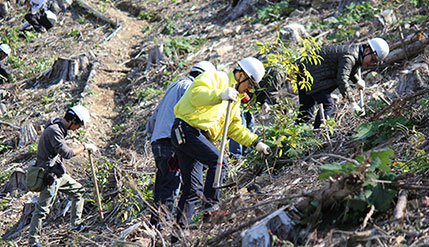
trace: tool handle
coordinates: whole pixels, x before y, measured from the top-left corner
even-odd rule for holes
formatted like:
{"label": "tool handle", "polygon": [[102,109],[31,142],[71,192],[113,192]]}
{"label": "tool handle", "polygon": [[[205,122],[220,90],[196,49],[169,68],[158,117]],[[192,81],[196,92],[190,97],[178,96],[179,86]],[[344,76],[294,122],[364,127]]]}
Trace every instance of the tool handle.
{"label": "tool handle", "polygon": [[359,89],[360,99],[360,106],[362,109],[363,111],[364,107],[364,98],[363,89]]}
{"label": "tool handle", "polygon": [[102,209],[101,199],[99,190],[98,185],[95,168],[93,163],[92,154],[91,156],[91,151],[88,150],[88,154],[91,167],[93,179],[94,184],[96,192],[98,208],[100,215],[101,220],[104,220],[104,217]]}
{"label": "tool handle", "polygon": [[220,183],[222,170],[223,162],[223,155],[224,153],[227,136],[227,132],[229,123],[229,118],[232,107],[232,101],[228,101],[227,110],[225,119],[224,130],[222,136],[221,143],[220,152],[217,163],[215,177],[214,183],[212,187],[216,189],[222,187]]}

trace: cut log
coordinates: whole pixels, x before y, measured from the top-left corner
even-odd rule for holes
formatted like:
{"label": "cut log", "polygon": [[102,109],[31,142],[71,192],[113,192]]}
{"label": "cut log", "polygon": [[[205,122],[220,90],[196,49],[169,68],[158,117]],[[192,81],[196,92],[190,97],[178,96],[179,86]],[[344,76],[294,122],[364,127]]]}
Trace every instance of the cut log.
{"label": "cut log", "polygon": [[386,63],[391,64],[397,62],[403,61],[406,57],[407,54],[409,59],[410,59],[420,54],[429,43],[429,38],[425,38],[427,39],[420,40],[413,43],[408,44],[406,47],[406,52],[401,48],[391,51],[384,61]]}
{"label": "cut log", "polygon": [[254,12],[254,6],[256,5],[257,1],[258,0],[232,0],[230,5],[226,8],[225,9],[220,11],[218,15],[219,21],[222,23],[227,23],[227,22],[235,20],[247,14]]}
{"label": "cut log", "polygon": [[105,22],[106,22],[109,24],[114,28],[118,27],[118,23],[117,20],[113,20],[102,13],[96,9],[90,6],[89,4],[82,0],[76,0],[76,1],[79,5],[81,7],[88,11],[91,14]]}

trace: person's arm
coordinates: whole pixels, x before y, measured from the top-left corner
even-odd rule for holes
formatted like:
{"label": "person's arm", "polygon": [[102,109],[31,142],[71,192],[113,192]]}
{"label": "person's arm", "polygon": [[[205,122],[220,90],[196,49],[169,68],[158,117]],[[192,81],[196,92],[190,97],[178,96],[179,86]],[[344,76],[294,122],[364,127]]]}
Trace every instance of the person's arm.
{"label": "person's arm", "polygon": [[239,103],[236,104],[235,103],[232,110],[230,122],[228,128],[228,137],[230,137],[234,140],[242,145],[249,147],[258,139],[258,136],[250,131],[250,130],[243,125],[242,121],[239,107]]}
{"label": "person's arm", "polygon": [[[56,153],[60,154],[62,158],[69,159],[73,157],[74,157],[75,153],[75,150],[71,149],[66,143],[64,136],[61,134],[60,130],[52,129],[48,138],[50,142]],[[76,151],[77,153],[79,150]],[[81,152],[84,150],[80,151]]]}
{"label": "person's arm", "polygon": [[349,82],[352,69],[356,61],[354,57],[350,55],[346,55],[342,57],[341,56],[338,66],[337,78],[338,88],[343,97],[347,98],[347,100],[352,101],[353,99],[350,88]]}

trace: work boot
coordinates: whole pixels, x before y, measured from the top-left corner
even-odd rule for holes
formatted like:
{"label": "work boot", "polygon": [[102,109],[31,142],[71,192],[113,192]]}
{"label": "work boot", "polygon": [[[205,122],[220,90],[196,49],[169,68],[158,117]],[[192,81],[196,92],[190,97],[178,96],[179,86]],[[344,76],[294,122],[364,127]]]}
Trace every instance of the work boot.
{"label": "work boot", "polygon": [[86,225],[82,223],[80,223],[80,224],[76,226],[72,226],[70,229],[71,231],[75,231],[79,232],[83,231],[86,227]]}

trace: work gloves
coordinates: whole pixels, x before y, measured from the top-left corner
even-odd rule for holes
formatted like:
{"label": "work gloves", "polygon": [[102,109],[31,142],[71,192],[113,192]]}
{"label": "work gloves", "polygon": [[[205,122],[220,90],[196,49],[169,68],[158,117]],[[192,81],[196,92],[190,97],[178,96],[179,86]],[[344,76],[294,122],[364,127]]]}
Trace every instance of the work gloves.
{"label": "work gloves", "polygon": [[264,143],[260,141],[260,142],[257,143],[256,147],[255,147],[258,152],[264,154],[264,155],[268,155],[271,154],[271,150],[269,146]]}
{"label": "work gloves", "polygon": [[83,144],[85,149],[86,150],[87,150],[93,153],[97,151],[97,147],[93,144]]}
{"label": "work gloves", "polygon": [[238,91],[235,89],[231,87],[228,87],[225,91],[221,93],[221,98],[224,102],[224,100],[229,100],[236,101],[237,99]]}
{"label": "work gloves", "polygon": [[366,85],[365,81],[363,79],[359,79],[356,83],[357,88],[360,90],[364,90]]}
{"label": "work gloves", "polygon": [[353,102],[351,106],[352,112],[353,113],[359,116],[361,116],[365,115],[365,110],[359,106],[359,104],[355,102]]}

